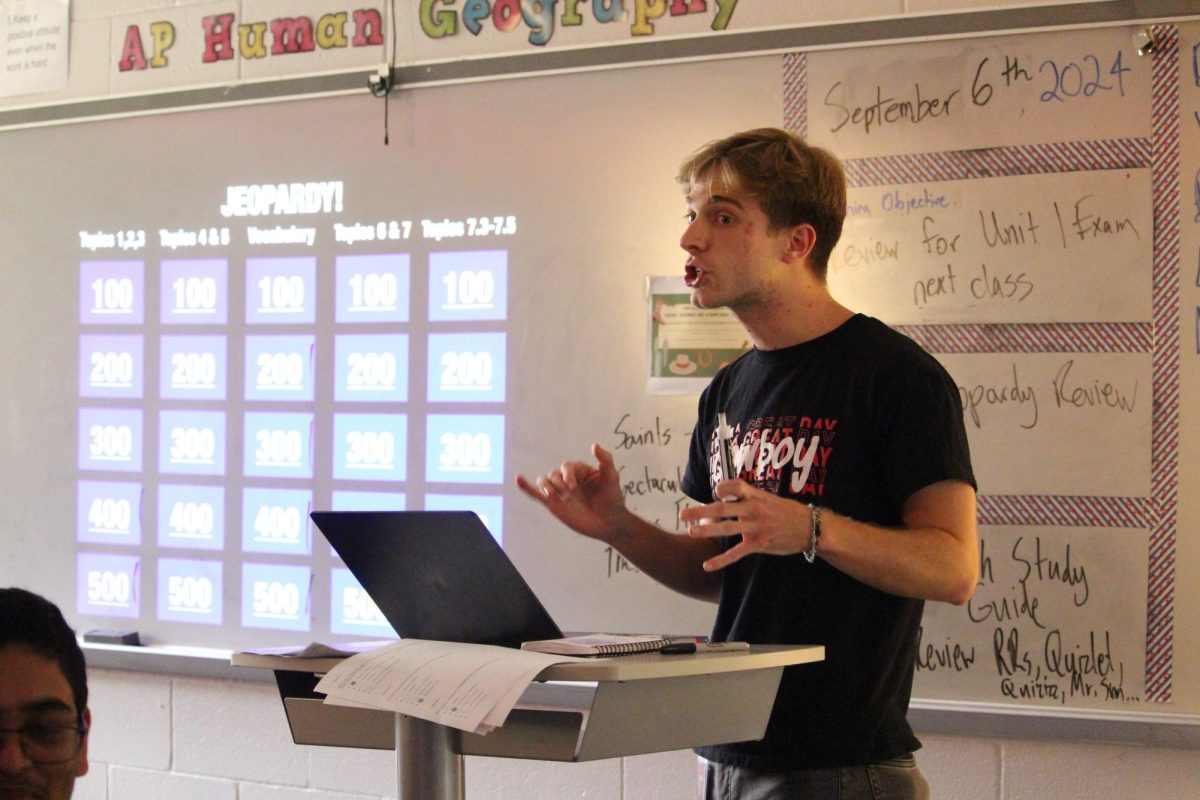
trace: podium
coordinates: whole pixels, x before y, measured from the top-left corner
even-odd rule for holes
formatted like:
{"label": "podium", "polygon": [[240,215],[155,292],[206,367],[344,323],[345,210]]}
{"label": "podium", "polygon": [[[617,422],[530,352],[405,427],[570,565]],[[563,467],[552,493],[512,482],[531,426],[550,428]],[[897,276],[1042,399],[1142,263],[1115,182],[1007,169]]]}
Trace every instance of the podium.
{"label": "podium", "polygon": [[653,653],[553,664],[537,675],[503,725],[485,736],[386,711],[328,704],[314,690],[317,680],[341,660],[336,658],[301,658],[234,653],[232,665],[273,669],[293,740],[298,744],[396,750],[398,800],[461,800],[465,797],[463,756],[473,755],[559,761],[587,761],[762,738],[784,667],[823,660],[823,646],[755,646],[746,651],[669,655]]}

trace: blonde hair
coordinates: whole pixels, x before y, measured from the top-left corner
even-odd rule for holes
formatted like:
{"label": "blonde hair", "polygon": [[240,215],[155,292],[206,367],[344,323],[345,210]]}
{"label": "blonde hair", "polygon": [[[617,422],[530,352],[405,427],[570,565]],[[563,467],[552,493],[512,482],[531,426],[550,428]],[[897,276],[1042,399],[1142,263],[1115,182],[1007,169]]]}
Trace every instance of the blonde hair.
{"label": "blonde hair", "polygon": [[847,204],[845,174],[838,159],[825,149],[808,144],[800,137],[778,128],[760,128],[739,133],[704,145],[681,164],[676,179],[686,190],[718,179],[725,185],[755,197],[761,204],[774,230],[806,223],[812,225],[817,234],[810,260],[818,277],[824,281],[830,255],[841,234]]}

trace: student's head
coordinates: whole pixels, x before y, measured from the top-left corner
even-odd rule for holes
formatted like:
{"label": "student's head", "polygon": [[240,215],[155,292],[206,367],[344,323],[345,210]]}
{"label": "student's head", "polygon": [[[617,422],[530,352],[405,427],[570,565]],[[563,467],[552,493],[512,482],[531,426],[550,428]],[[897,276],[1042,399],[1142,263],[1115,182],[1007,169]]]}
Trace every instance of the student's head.
{"label": "student's head", "polygon": [[818,278],[824,280],[829,257],[841,234],[847,204],[845,174],[838,160],[829,151],[808,144],[798,136],[776,128],[763,128],[742,132],[707,144],[684,161],[677,174],[677,180],[687,193],[715,182],[758,199],[774,230],[808,224],[816,231],[816,243],[810,256],[810,263]]}
{"label": "student's head", "polygon": [[87,729],[90,724],[84,657],[73,632],[56,606],[43,598],[20,588],[0,588],[0,798],[41,798],[45,800],[65,800],[71,796],[76,778],[87,772]]}

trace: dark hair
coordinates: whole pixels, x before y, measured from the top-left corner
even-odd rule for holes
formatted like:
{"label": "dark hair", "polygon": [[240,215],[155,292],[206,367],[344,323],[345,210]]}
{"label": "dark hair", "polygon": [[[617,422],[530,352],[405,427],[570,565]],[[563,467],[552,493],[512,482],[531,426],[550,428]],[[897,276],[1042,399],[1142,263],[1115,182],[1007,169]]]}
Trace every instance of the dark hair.
{"label": "dark hair", "polygon": [[813,226],[818,237],[810,259],[818,277],[824,280],[829,257],[841,234],[847,206],[846,178],[841,164],[833,154],[822,148],[811,145],[795,134],[776,128],[760,128],[739,133],[707,144],[684,161],[677,174],[677,180],[686,191],[718,179],[726,185],[752,195],[761,203],[772,227],[776,230],[806,223]]}
{"label": "dark hair", "polygon": [[58,607],[41,596],[20,588],[0,588],[0,648],[12,645],[21,646],[56,663],[61,670],[72,690],[77,713],[81,717],[87,705],[88,694],[85,659],[72,628],[67,623]]}

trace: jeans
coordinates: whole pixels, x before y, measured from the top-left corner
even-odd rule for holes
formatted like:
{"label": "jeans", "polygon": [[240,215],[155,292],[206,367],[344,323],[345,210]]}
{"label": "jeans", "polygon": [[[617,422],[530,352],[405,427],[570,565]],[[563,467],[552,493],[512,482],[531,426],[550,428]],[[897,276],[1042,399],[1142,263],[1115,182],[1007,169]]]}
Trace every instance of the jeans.
{"label": "jeans", "polygon": [[917,767],[912,753],[879,763],[849,767],[785,772],[765,772],[739,767],[708,763],[703,796],[705,800],[930,800],[930,788]]}

